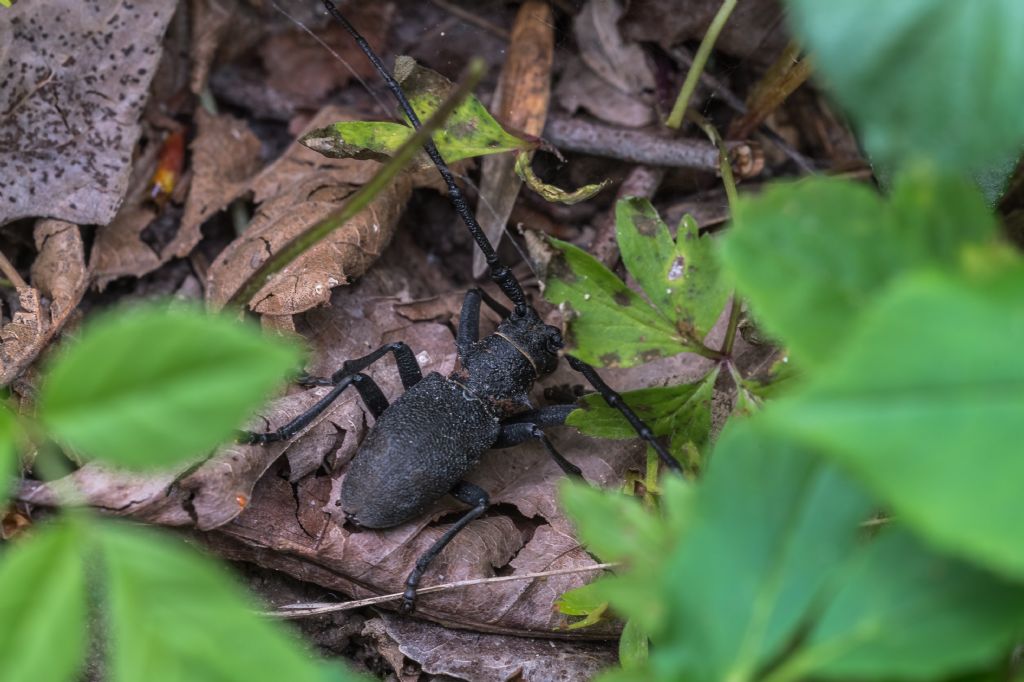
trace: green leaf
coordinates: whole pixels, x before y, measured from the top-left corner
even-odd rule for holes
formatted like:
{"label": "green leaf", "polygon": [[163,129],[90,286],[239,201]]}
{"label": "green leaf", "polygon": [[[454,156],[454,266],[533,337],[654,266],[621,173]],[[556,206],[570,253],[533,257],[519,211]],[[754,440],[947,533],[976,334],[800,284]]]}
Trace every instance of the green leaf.
{"label": "green leaf", "polygon": [[742,198],[736,209],[733,227],[722,241],[722,256],[743,294],[748,297],[760,324],[787,343],[800,362],[817,365],[827,360],[857,325],[859,314],[898,276],[919,268],[948,268],[960,265],[967,248],[991,240],[996,233],[996,223],[976,189],[964,181],[936,178],[923,172],[899,178],[887,203],[866,187],[844,180],[815,178],[773,186],[756,198]]}
{"label": "green leaf", "polygon": [[992,662],[1010,649],[1024,621],[1024,588],[957,561],[935,554],[906,532],[888,528],[854,560],[797,653],[772,679],[946,679],[951,673],[972,670]]}
{"label": "green leaf", "polygon": [[1018,266],[982,282],[968,282],[941,275],[923,275],[904,282],[871,309],[843,354],[798,392],[763,412],[771,427],[818,447],[854,472],[891,507],[897,517],[954,555],[966,556],[1012,576],[1024,577],[1024,527],[1019,522],[1020,488],[1024,480],[1024,463],[1019,446],[1024,440],[1024,316],[1024,268]]}
{"label": "green leaf", "polygon": [[1019,84],[1024,81],[1024,43],[1020,39],[1020,27],[1024,25],[1024,5],[1017,0],[987,0],[983,2],[950,2],[946,0],[905,0],[898,2],[851,0],[788,0],[790,23],[812,53],[824,79],[857,124],[867,149],[885,163],[894,163],[921,155],[948,168],[973,170],[1000,159],[1024,143],[1024,117],[1020,116]]}
{"label": "green leaf", "polygon": [[[517,150],[534,149],[537,141],[521,138],[506,131],[490,114],[477,98],[470,95],[454,111],[440,130],[433,135],[433,139],[444,160],[450,163],[468,158]],[[301,144],[329,157],[386,160],[414,133],[410,125],[387,122],[371,122],[355,121],[338,123],[311,131],[300,139]],[[418,65],[412,58],[401,56],[396,60],[395,75],[420,120],[427,120],[440,106],[455,86],[438,73]],[[430,166],[430,160],[424,154],[419,165]]]}
{"label": "green leaf", "polygon": [[607,601],[600,599],[592,583],[582,587],[570,590],[562,594],[556,602],[555,606],[559,612],[565,615],[582,617],[581,619],[570,624],[567,629],[578,629],[596,624],[605,618],[608,605]]}
{"label": "green leaf", "polygon": [[296,348],[260,334],[257,329],[222,318],[183,308],[140,307],[106,314],[89,324],[79,340],[66,348],[48,372],[39,396],[39,417],[54,436],[91,457],[126,467],[160,467],[200,455],[232,437],[235,430],[268,396],[300,359]]}
{"label": "green leaf", "polygon": [[586,362],[602,366],[631,366],[665,356],[671,356],[693,349],[673,325],[592,256],[568,243],[549,238],[548,242],[554,251],[547,265],[545,295],[548,301],[560,305],[567,324],[566,345],[573,353]]}
{"label": "green leaf", "polygon": [[[694,383],[644,389],[623,393],[623,399],[645,422],[657,436],[671,436],[674,451],[680,449],[686,442],[691,442],[699,449],[705,447],[709,439],[712,422],[711,408],[714,386],[720,370],[716,365],[705,377]],[[581,408],[570,413],[566,423],[591,436],[612,439],[627,439],[636,438],[636,431],[618,409],[610,407],[598,394],[590,394],[581,400]]]}
{"label": "green leaf", "polygon": [[757,419],[730,423],[720,438],[706,476],[696,493],[688,528],[681,543],[666,556],[657,586],[671,615],[662,639],[653,636],[655,644],[669,643],[656,649],[657,669],[672,669],[676,675],[664,678],[713,681],[754,679],[754,673],[786,647],[844,560],[858,548],[858,524],[868,516],[872,502],[833,467],[800,448],[755,428]]}
{"label": "green leaf", "polygon": [[692,338],[702,340],[717,320],[730,293],[720,274],[710,237],[700,238],[697,223],[689,216],[684,216],[679,225],[675,242],[654,208],[647,199],[630,197],[619,200],[616,205],[616,234],[623,261],[631,275],[637,280],[650,301],[667,319],[672,320]]}
{"label": "green leaf", "polygon": [[599,183],[584,185],[571,192],[543,182],[534,172],[530,164],[532,156],[521,152],[517,157],[514,167],[516,173],[526,186],[543,197],[546,201],[572,205],[588,200],[610,184],[611,180],[605,180]]}
{"label": "green leaf", "polygon": [[[113,682],[157,679],[170,681],[211,680],[289,680],[319,682],[326,678],[320,665],[277,625],[256,613],[257,606],[220,566],[181,544],[179,540],[143,528],[106,522],[97,531],[107,577],[109,633],[107,672]],[[353,674],[340,679],[356,679]]]}
{"label": "green leaf", "polygon": [[0,556],[0,642],[0,679],[62,682],[74,679],[83,662],[86,645],[86,602],[85,571],[81,547],[83,526],[63,521],[38,528],[33,534],[6,545]]}
{"label": "green leaf", "polygon": [[20,429],[16,417],[4,405],[0,404],[0,505],[4,502],[15,471],[18,455],[18,441],[20,437]]}
{"label": "green leaf", "polygon": [[640,627],[635,619],[630,619],[626,623],[620,638],[618,650],[620,665],[625,669],[634,669],[642,667],[647,662],[649,651],[649,641],[646,632]]}
{"label": "green leaf", "polygon": [[[580,540],[603,561],[610,562],[625,560],[641,554],[665,541],[664,530],[656,517],[646,512],[638,499],[615,491],[604,491],[583,483],[577,483],[567,479],[560,487],[560,499],[567,513],[576,521]],[[587,597],[594,597],[592,593]]]}

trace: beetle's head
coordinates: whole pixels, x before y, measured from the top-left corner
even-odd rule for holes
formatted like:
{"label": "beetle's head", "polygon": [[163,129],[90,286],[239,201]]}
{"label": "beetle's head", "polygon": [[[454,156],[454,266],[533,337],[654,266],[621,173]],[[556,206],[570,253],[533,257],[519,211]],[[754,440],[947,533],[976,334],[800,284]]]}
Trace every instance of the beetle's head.
{"label": "beetle's head", "polygon": [[563,348],[564,344],[560,329],[544,323],[532,307],[525,306],[515,309],[498,327],[497,332],[517,347],[522,353],[528,357],[535,368],[538,377],[550,374],[557,367],[559,350]]}

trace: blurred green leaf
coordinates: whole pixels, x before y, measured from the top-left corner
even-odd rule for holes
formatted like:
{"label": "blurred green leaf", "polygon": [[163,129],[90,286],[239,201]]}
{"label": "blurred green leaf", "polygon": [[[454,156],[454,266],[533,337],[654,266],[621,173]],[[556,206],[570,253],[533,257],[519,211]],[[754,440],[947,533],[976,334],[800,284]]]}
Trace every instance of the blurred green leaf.
{"label": "blurred green leaf", "polygon": [[649,641],[646,632],[640,627],[635,619],[631,619],[626,622],[620,638],[618,650],[620,665],[625,669],[635,669],[644,665],[648,659],[649,651]]}
{"label": "blurred green leaf", "polygon": [[[97,529],[107,580],[109,642],[107,672],[112,682],[130,682],[153,679],[188,682],[196,680],[279,680],[321,682],[326,677],[322,666],[277,624],[257,615],[257,606],[220,566],[181,544],[180,540],[144,528],[106,522]],[[334,678],[352,680],[358,677],[340,672]]]}
{"label": "blurred green leaf", "polygon": [[4,405],[0,404],[0,505],[6,500],[8,489],[12,481],[18,457],[17,447],[20,434],[20,428],[14,415]]}
{"label": "blurred green leaf", "polygon": [[951,2],[947,0],[903,0],[899,2],[852,0],[788,0],[789,17],[796,34],[804,41],[824,79],[856,123],[868,150],[885,163],[895,163],[921,155],[952,169],[975,170],[1003,158],[1024,143],[1024,119],[1021,115],[1019,83],[1024,82],[1024,41],[1020,41],[1020,29],[1024,24],[1024,4],[1016,0],[987,0],[980,2]]}
{"label": "blurred green leaf", "polygon": [[657,648],[655,668],[674,670],[674,679],[718,681],[754,679],[754,673],[786,647],[823,590],[836,576],[837,567],[858,547],[859,523],[868,517],[872,502],[838,471],[802,449],[754,428],[756,419],[729,423],[719,440],[705,478],[696,491],[688,530],[679,545],[666,556],[657,586],[671,615],[666,631],[653,640],[671,645]]}
{"label": "blurred green leaf", "polygon": [[647,199],[630,197],[619,200],[616,205],[616,234],[623,262],[630,273],[638,282],[650,301],[666,318],[674,321],[694,339],[702,340],[720,316],[730,292],[720,274],[711,237],[700,237],[698,225],[692,217],[686,215],[679,224],[675,242],[657,212]]}
{"label": "blurred green leaf", "polygon": [[1019,445],[1024,441],[1024,330],[1024,268],[1018,266],[1008,272],[991,274],[991,279],[971,283],[940,275],[923,275],[905,282],[873,306],[841,355],[795,394],[774,404],[764,415],[771,426],[822,449],[855,473],[891,507],[898,518],[953,554],[968,557],[1013,576],[1024,577],[1024,526],[1018,522],[1024,467]]}
{"label": "blurred green leaf", "polygon": [[[665,541],[663,526],[654,515],[647,513],[637,498],[617,492],[597,489],[585,483],[577,483],[567,479],[560,487],[560,498],[566,511],[577,523],[578,535],[591,551],[606,562],[614,562],[640,555]],[[588,599],[594,596],[588,593]]]}
{"label": "blurred green leaf", "polygon": [[566,345],[569,350],[586,362],[602,366],[631,366],[693,349],[673,325],[592,256],[568,243],[549,238],[548,242],[554,251],[547,265],[545,297],[550,302],[561,305],[567,324]]}
{"label": "blurred green leaf", "polygon": [[142,468],[166,466],[201,454],[230,439],[241,424],[299,362],[299,350],[281,341],[263,336],[257,329],[195,310],[176,308],[143,307],[107,313],[87,326],[80,339],[64,350],[48,372],[39,396],[39,417],[54,436],[91,457],[122,466]]}
{"label": "blurred green leaf", "polygon": [[[674,451],[678,452],[683,445],[689,442],[699,449],[706,445],[710,437],[711,423],[711,404],[714,386],[721,369],[716,365],[705,377],[694,383],[642,389],[622,394],[625,401],[645,422],[657,436],[670,435]],[[636,431],[618,409],[610,407],[599,394],[591,394],[584,397],[580,402],[580,408],[570,413],[566,423],[591,436],[612,439],[636,439]]]}
{"label": "blurred green leaf", "polygon": [[740,200],[732,228],[722,241],[722,256],[744,296],[748,297],[758,320],[769,332],[785,341],[802,362],[820,364],[830,358],[857,325],[859,315],[895,278],[914,269],[959,266],[967,247],[991,240],[996,233],[996,223],[976,189],[965,181],[939,178],[922,172],[898,178],[888,203],[866,187],[844,180],[815,178],[773,186],[759,196]]}
{"label": "blurred green leaf", "polygon": [[846,571],[797,653],[771,679],[776,680],[833,679],[946,679],[951,672],[967,671],[992,663],[1010,649],[1024,622],[1024,588],[957,561],[934,553],[906,532],[896,528],[883,530],[880,537],[872,541]]}
{"label": "blurred green leaf", "polygon": [[[445,161],[451,163],[467,158],[505,152],[536,148],[536,141],[520,138],[506,131],[490,114],[477,98],[471,95],[458,106],[439,131],[433,134],[434,142]],[[412,136],[414,130],[410,125],[387,122],[352,121],[338,123],[311,131],[300,139],[301,144],[329,157],[386,160],[394,155],[398,148]],[[401,56],[396,61],[395,74],[419,119],[426,120],[431,117],[455,87],[451,82],[436,72],[416,64],[412,58]],[[421,165],[430,165],[429,159],[423,154]]]}
{"label": "blurred green leaf", "polygon": [[63,682],[74,679],[83,662],[86,645],[86,601],[85,568],[81,549],[83,526],[66,521],[41,526],[13,543],[5,544],[0,559],[0,680],[30,680],[34,682]]}

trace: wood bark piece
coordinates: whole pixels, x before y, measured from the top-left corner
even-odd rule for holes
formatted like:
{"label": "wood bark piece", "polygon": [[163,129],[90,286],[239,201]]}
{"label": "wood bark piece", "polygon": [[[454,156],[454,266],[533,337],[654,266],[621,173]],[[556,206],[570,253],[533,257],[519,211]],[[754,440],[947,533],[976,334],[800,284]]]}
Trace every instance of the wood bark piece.
{"label": "wood bark piece", "polygon": [[97,0],[52,0],[42,12],[39,3],[21,2],[0,10],[0,63],[4,64],[0,94],[0,225],[22,217],[46,216],[78,224],[106,224],[113,219],[126,191],[132,166],[131,156],[141,131],[138,120],[148,97],[148,90],[162,52],[161,39],[177,3],[160,0],[136,0],[129,11],[124,4]]}
{"label": "wood bark piece", "polygon": [[[550,100],[551,71],[554,51],[554,23],[552,11],[545,0],[528,0],[519,9],[513,27],[508,51],[491,108],[499,120],[510,128],[535,137],[542,135]],[[480,195],[477,207],[477,216],[486,236],[495,248],[499,245],[507,222],[515,204],[522,182],[514,171],[515,159],[510,155],[486,156],[482,161]],[[486,259],[477,249],[474,253],[473,278],[480,278],[486,271]]]}
{"label": "wood bark piece", "polygon": [[31,287],[19,287],[18,292],[21,310],[14,314],[11,321],[0,329],[0,386],[6,386],[16,379],[38,356],[63,327],[81,300],[89,282],[84,257],[84,248],[78,226],[58,220],[38,221],[33,231],[38,254],[30,272]]}

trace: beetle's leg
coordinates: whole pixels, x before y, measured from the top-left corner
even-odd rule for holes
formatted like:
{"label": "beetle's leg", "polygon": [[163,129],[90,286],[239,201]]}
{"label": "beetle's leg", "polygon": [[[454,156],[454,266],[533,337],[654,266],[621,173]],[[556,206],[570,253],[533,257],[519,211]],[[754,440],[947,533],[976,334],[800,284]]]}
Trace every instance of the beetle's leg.
{"label": "beetle's leg", "polygon": [[653,447],[664,464],[669,468],[679,474],[683,473],[681,466],[655,438],[653,432],[625,402],[620,395],[604,382],[592,366],[570,355],[565,355],[567,360],[572,368],[581,373],[602,397],[608,405],[620,411],[640,437]]}
{"label": "beetle's leg", "polygon": [[502,425],[511,425],[521,423],[534,424],[542,428],[564,425],[569,414],[580,407],[574,404],[558,404],[529,410],[510,416],[502,421]]}
{"label": "beetle's leg", "polygon": [[360,358],[344,362],[341,369],[336,372],[329,378],[305,376],[300,378],[297,383],[304,386],[330,386],[335,385],[343,379],[362,371],[389,352],[393,353],[398,369],[400,378],[405,389],[408,390],[422,379],[422,371],[417,360],[411,349],[403,342],[395,342],[380,347],[369,354]]}
{"label": "beetle's leg", "polygon": [[264,444],[288,439],[300,431],[334,402],[349,385],[354,385],[373,416],[378,417],[388,406],[388,401],[373,379],[364,374],[358,373],[343,378],[323,397],[314,405],[275,431],[265,433],[243,432],[237,438],[239,443]]}
{"label": "beetle's leg", "polygon": [[538,424],[526,422],[503,423],[497,442],[491,448],[496,449],[511,447],[535,438],[540,441],[551,456],[568,476],[576,478],[582,478],[582,471],[557,451]]}
{"label": "beetle's leg", "polygon": [[459,532],[471,522],[483,514],[489,505],[489,496],[484,490],[473,484],[463,481],[456,484],[449,493],[463,503],[473,506],[470,510],[450,527],[417,561],[415,566],[408,576],[400,610],[404,613],[410,613],[415,609],[416,592],[420,581],[428,566]]}

